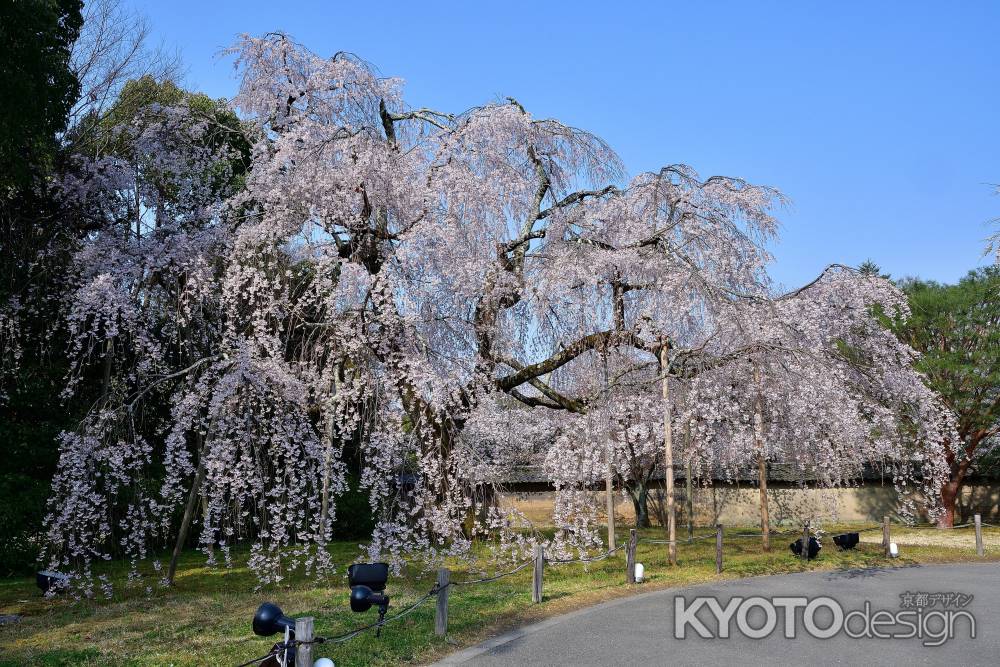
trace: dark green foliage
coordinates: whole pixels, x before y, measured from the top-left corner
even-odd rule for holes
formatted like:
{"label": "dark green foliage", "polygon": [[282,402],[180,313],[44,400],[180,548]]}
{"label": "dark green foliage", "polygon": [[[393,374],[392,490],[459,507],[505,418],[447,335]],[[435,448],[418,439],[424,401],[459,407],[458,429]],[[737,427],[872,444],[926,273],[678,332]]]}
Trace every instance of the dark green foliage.
{"label": "dark green foliage", "polygon": [[83,22],[81,0],[0,0],[0,197],[4,197],[8,188],[27,186],[50,166],[56,153],[58,134],[65,130],[69,112],[77,99],[80,85],[70,67],[70,48],[78,36]]}
{"label": "dark green foliage", "polygon": [[[0,0],[0,309],[17,312],[22,339],[50,333],[55,314],[57,267],[65,255],[58,251],[65,230],[57,224],[57,207],[46,192],[45,185],[58,158],[59,136],[66,128],[68,115],[78,96],[79,84],[69,65],[70,49],[82,26],[80,0]],[[51,476],[56,466],[58,451],[55,434],[72,424],[71,410],[58,403],[58,387],[63,369],[44,358],[42,346],[25,347],[16,377],[0,376],[0,393],[10,396],[0,407],[0,577],[33,569]],[[58,337],[50,340],[58,353]],[[38,261],[43,252],[47,252],[45,261]]]}
{"label": "dark green foliage", "polygon": [[349,475],[348,482],[349,489],[336,499],[336,513],[332,528],[332,535],[334,540],[359,539],[369,539],[375,527],[374,516],[370,505],[368,491],[360,489],[357,477]]}
{"label": "dark green foliage", "polygon": [[56,438],[60,430],[73,427],[72,414],[79,411],[78,407],[61,405],[56,397],[58,380],[52,367],[47,374],[39,366],[22,367],[18,385],[0,414],[0,454],[5,459],[0,474],[0,553],[0,576],[30,573],[34,569],[50,483],[58,458],[58,444]]}
{"label": "dark green foliage", "polygon": [[996,435],[1000,428],[1000,267],[994,266],[971,272],[956,285],[945,285],[916,279],[904,281],[902,285],[909,297],[912,315],[906,322],[897,324],[897,331],[902,338],[923,355],[917,366],[927,377],[931,385],[959,417],[959,430],[963,438],[979,440]]}

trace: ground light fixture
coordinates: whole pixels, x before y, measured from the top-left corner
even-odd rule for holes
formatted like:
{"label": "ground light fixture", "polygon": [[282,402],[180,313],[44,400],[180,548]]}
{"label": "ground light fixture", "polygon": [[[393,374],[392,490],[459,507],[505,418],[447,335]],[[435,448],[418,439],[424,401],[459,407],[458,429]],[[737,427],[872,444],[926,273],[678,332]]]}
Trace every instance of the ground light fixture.
{"label": "ground light fixture", "polygon": [[849,532],[842,534],[833,536],[833,541],[838,548],[842,550],[849,550],[854,548],[859,542],[859,532]]}
{"label": "ground light fixture", "polygon": [[351,591],[350,602],[352,611],[362,613],[368,610],[373,606],[377,606],[379,610],[379,624],[375,635],[380,636],[381,626],[389,606],[389,597],[383,593],[387,583],[389,567],[387,563],[359,563],[352,565],[348,568],[348,578]]}
{"label": "ground light fixture", "polygon": [[280,631],[290,632],[294,636],[295,619],[285,616],[279,606],[270,602],[264,602],[259,607],[253,618],[252,627],[254,634],[264,637],[271,636]]}
{"label": "ground light fixture", "polygon": [[[295,637],[295,619],[285,615],[279,606],[270,602],[264,602],[260,606],[254,616],[252,624],[253,631],[257,636],[268,637],[282,631],[284,632],[284,642],[275,645],[273,650],[282,649],[276,655],[261,663],[262,667],[286,666],[290,667],[295,665],[296,652],[294,646],[288,646]],[[313,667],[335,667],[335,663],[329,658],[323,657],[313,661]]]}
{"label": "ground light fixture", "polygon": [[264,602],[259,607],[253,618],[252,627],[254,634],[264,637],[269,637],[283,630],[284,634],[283,643],[276,644],[271,651],[277,651],[281,647],[282,651],[261,664],[266,667],[294,665],[295,648],[289,646],[289,642],[295,638],[295,619],[285,616],[280,607],[272,602]]}

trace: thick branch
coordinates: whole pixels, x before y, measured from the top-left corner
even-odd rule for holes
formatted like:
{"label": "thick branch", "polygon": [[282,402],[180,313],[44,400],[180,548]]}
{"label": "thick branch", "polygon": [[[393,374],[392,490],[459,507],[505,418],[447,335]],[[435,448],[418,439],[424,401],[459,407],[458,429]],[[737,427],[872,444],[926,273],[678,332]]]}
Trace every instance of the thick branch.
{"label": "thick branch", "polygon": [[612,332],[605,331],[587,335],[540,362],[525,366],[514,373],[498,380],[498,385],[502,390],[507,391],[533,379],[552,372],[589,350],[595,349],[608,344],[613,337]]}

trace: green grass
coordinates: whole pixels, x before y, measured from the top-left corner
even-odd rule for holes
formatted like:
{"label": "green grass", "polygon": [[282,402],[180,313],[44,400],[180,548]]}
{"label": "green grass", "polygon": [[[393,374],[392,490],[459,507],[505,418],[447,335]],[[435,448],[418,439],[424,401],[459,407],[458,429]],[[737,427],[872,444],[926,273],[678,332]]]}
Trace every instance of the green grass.
{"label": "green grass", "polygon": [[[274,600],[291,616],[314,616],[317,635],[336,635],[374,620],[375,610],[363,615],[350,613],[345,575],[339,573],[323,583],[302,579],[254,593],[255,579],[244,566],[207,568],[202,555],[192,551],[183,557],[174,589],[145,592],[146,581],[128,590],[121,565],[109,566],[117,591],[113,600],[43,599],[31,579],[0,580],[0,614],[20,614],[25,617],[16,625],[0,627],[0,665],[235,665],[267,652],[275,639],[256,638],[249,629],[253,612],[263,600]],[[533,605],[530,600],[531,567],[499,581],[450,589],[449,637],[435,637],[433,598],[402,620],[386,625],[380,639],[368,632],[338,646],[316,646],[315,656],[331,656],[340,667],[426,662],[515,626],[630,593],[716,580],[791,572],[976,560],[972,530],[943,531],[893,528],[893,539],[903,544],[901,558],[891,561],[882,558],[878,532],[864,533],[865,542],[853,551],[839,553],[828,539],[819,559],[806,565],[787,551],[792,535],[775,536],[771,553],[761,553],[759,539],[727,537],[723,575],[715,575],[714,539],[679,545],[679,567],[667,566],[665,545],[639,544],[637,560],[646,566],[646,583],[630,586],[625,583],[623,552],[596,564],[546,564],[543,604]],[[410,568],[390,579],[389,589],[395,609],[400,609],[429,591],[435,575]],[[333,544],[335,562],[349,564],[359,555],[356,543]],[[456,560],[450,564],[453,580],[473,579],[485,573]],[[1000,530],[984,529],[989,559],[1000,559]],[[642,532],[647,538],[663,538],[659,529]]]}

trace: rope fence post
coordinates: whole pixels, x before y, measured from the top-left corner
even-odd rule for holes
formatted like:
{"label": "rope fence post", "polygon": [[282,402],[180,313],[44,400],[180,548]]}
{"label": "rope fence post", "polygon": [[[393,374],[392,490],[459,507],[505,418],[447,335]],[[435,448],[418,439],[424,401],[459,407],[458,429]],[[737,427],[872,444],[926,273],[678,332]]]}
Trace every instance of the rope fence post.
{"label": "rope fence post", "polygon": [[542,544],[535,544],[535,551],[532,592],[532,603],[539,603],[542,601],[543,589],[544,549]]}
{"label": "rope fence post", "polygon": [[295,639],[299,642],[306,642],[297,644],[296,651],[295,663],[297,667],[313,667],[313,646],[311,642],[313,639],[313,631],[314,617],[295,618]]}
{"label": "rope fence post", "polygon": [[801,557],[803,564],[807,564],[808,560],[809,546],[809,526],[810,522],[807,520],[804,524],[803,530],[802,545]]}
{"label": "rope fence post", "polygon": [[631,584],[635,584],[635,577],[636,549],[637,545],[637,533],[636,529],[630,529],[629,534],[629,539],[626,554],[626,583]]}
{"label": "rope fence post", "polygon": [[437,575],[437,596],[435,622],[435,634],[438,636],[445,636],[447,632],[448,620],[448,602],[450,578],[450,570],[446,568],[439,568]]}
{"label": "rope fence post", "polygon": [[890,526],[890,518],[887,516],[883,516],[883,541],[884,555],[886,558],[890,557],[890,545],[891,541]]}
{"label": "rope fence post", "polygon": [[721,523],[716,524],[716,574],[721,574],[723,569],[723,527]]}
{"label": "rope fence post", "polygon": [[974,516],[975,531],[977,556],[982,557],[984,556],[984,548],[982,534],[982,530],[981,515],[977,513]]}

